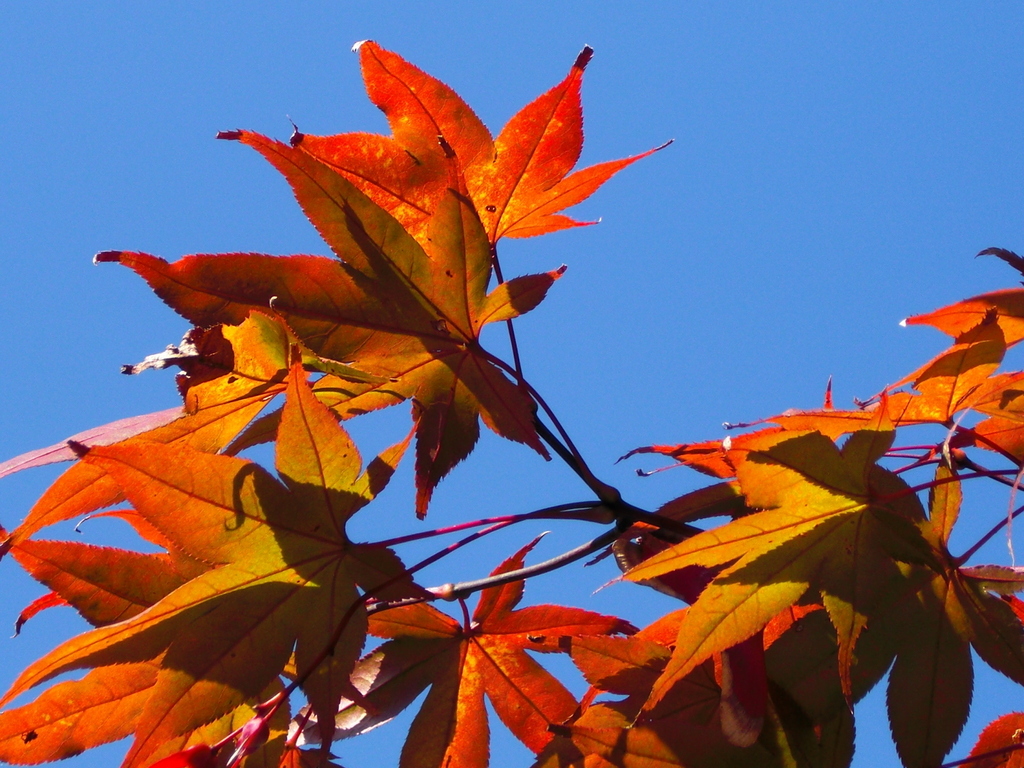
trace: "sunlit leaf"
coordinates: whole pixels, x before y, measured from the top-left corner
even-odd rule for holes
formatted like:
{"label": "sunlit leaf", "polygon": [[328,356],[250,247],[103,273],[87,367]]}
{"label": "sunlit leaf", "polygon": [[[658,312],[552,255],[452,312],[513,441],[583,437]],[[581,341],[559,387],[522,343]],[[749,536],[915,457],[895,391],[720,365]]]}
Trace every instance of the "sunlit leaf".
{"label": "sunlit leaf", "polygon": [[[343,530],[347,518],[371,500],[381,481],[369,484],[359,476],[360,456],[328,410],[314,398],[299,364],[290,374],[277,463],[284,485],[251,463],[177,446],[129,443],[91,450],[81,462],[103,468],[142,514],[179,547],[214,567],[179,587],[151,607],[125,621],[94,630],[69,641],[27,669],[7,694],[7,700],[29,687],[69,669],[152,659],[164,653],[155,687],[144,705],[127,765],[140,765],[172,738],[228,713],[269,685],[288,662],[295,643],[298,667],[305,675],[303,687],[329,733],[340,697],[351,689],[348,677],[363,643],[367,618],[355,586],[374,591],[393,583],[386,595],[412,594],[402,584],[402,568],[396,557],[383,549],[366,549],[351,543]],[[394,466],[381,466],[372,471],[388,476]]]}
{"label": "sunlit leaf", "polygon": [[[467,628],[428,605],[419,605],[393,609],[371,617],[370,632],[392,639],[382,647],[383,664],[412,672],[421,661],[430,657],[430,691],[412,726],[401,759],[401,767],[482,766],[487,765],[489,733],[484,705],[485,693],[502,722],[530,749],[539,753],[553,738],[548,726],[565,721],[578,706],[575,699],[556,678],[539,665],[526,651],[552,652],[560,649],[560,638],[631,632],[635,630],[625,621],[577,609],[554,606],[533,606],[515,610],[523,594],[522,581],[484,590]],[[429,672],[425,668],[410,676],[401,697],[411,701],[427,681],[421,676]],[[501,564],[495,574],[519,568],[535,541]]]}

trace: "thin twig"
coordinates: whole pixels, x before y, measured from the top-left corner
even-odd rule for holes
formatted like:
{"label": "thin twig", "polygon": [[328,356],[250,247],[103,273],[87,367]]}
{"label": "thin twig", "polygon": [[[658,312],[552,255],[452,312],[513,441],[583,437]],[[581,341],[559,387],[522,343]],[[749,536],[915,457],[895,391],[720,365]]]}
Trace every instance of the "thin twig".
{"label": "thin twig", "polygon": [[970,548],[962,555],[955,560],[955,564],[959,566],[965,562],[972,556],[997,533],[1014,518],[1024,512],[1024,504],[1015,510],[1006,517],[1002,519],[985,534]]}
{"label": "thin twig", "polygon": [[1002,476],[1005,474],[1016,474],[1017,470],[991,470],[977,463],[964,453],[955,457],[956,463],[960,466],[970,469],[978,473],[975,477],[980,476],[989,477],[994,480],[1010,487],[1014,487],[1014,481]]}
{"label": "thin twig", "polygon": [[595,539],[555,557],[537,564],[475,580],[451,584],[447,584],[429,588],[424,595],[391,601],[376,602],[367,606],[367,613],[371,614],[424,602],[430,602],[440,599],[462,601],[472,593],[552,571],[576,561],[612,543],[620,533],[615,529],[611,529]]}
{"label": "thin twig", "polygon": [[942,764],[939,768],[956,768],[960,766],[966,765],[986,759],[999,756],[1023,749],[1024,749],[1024,744],[1016,744],[1010,746],[982,753],[958,760]]}
{"label": "thin twig", "polygon": [[[902,490],[889,494],[880,494],[879,499],[883,501],[895,500],[953,482],[964,480],[976,479],[982,477],[991,478],[1004,482],[1000,475],[1010,474],[1016,475],[1018,470],[986,470],[978,473],[961,475],[930,481],[913,486],[909,486]],[[1009,486],[1012,482],[1006,482]]]}
{"label": "thin twig", "polygon": [[611,544],[619,535],[618,529],[612,529],[602,534],[589,542],[550,559],[534,565],[476,580],[457,583],[436,588],[439,593],[448,599],[461,599],[473,593],[487,588],[499,586],[555,570],[578,560]]}
{"label": "thin twig", "polygon": [[966,434],[983,443],[993,451],[1000,454],[1009,461],[1014,464],[1020,466],[1022,462],[1018,458],[994,441],[986,436],[977,432],[975,429],[961,426],[958,426],[957,431],[962,434]]}
{"label": "thin twig", "polygon": [[930,454],[922,456],[898,454],[889,452],[884,457],[890,459],[910,459],[911,463],[907,465],[894,469],[893,473],[898,475],[931,464],[935,464],[945,460]]}
{"label": "thin twig", "polygon": [[[428,557],[360,595],[349,607],[340,620],[325,648],[316,656],[307,669],[297,675],[295,679],[285,688],[283,695],[287,697],[304,683],[326,659],[333,655],[335,648],[356,611],[381,592],[469,543],[512,524],[510,521],[496,524],[471,534]],[[425,594],[420,602],[430,599]]]}
{"label": "thin twig", "polygon": [[[611,513],[604,515],[595,515],[596,511],[603,506],[599,501],[582,501],[553,506],[527,513],[486,518],[431,530],[365,544],[362,546],[383,547],[390,547],[419,540],[455,533],[472,528],[502,523],[515,523],[540,519],[577,520],[609,524]],[[596,519],[600,516],[605,519]]]}
{"label": "thin twig", "polygon": [[621,502],[621,494],[616,488],[598,479],[589,467],[564,427],[552,409],[536,389],[512,367],[504,361],[479,347],[477,351],[489,361],[514,377],[550,420],[559,437],[555,437],[536,415],[534,421],[538,433],[552,448],[581,478],[606,505],[614,507]]}
{"label": "thin twig", "polygon": [[582,457],[572,440],[551,408],[537,390],[524,378],[519,377],[514,367],[509,365],[503,360],[481,348],[477,352],[483,355],[488,361],[510,374],[524,387],[533,399],[549,418],[565,445],[582,465],[584,463]]}

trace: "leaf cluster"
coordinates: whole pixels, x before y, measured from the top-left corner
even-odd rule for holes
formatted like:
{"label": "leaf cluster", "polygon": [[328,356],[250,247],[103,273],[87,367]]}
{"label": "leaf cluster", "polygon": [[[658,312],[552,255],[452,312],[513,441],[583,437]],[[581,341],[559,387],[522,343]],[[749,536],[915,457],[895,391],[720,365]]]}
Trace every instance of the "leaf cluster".
{"label": "leaf cluster", "polygon": [[[594,473],[555,414],[523,374],[512,321],[537,307],[566,269],[505,279],[497,253],[500,239],[536,236],[582,224],[561,213],[647,153],[574,171],[582,146],[581,81],[592,51],[584,49],[563,81],[522,109],[495,138],[454,90],[369,40],[357,46],[368,96],[386,115],[393,134],[294,135],[285,143],[240,129],[217,136],[250,146],[278,170],[334,255],[192,254],[172,263],[151,254],[104,250],[94,260],[132,269],[193,327],[184,340],[127,371],[177,366],[181,407],[107,425],[0,465],[0,475],[59,460],[75,461],[4,539],[0,549],[47,590],[20,614],[18,628],[47,608],[71,607],[93,626],[25,668],[0,702],[4,706],[64,674],[78,672],[0,714],[0,761],[39,764],[131,736],[124,768],[331,765],[333,744],[385,724],[427,692],[404,743],[401,768],[481,768],[489,763],[488,700],[502,724],[536,756],[536,767],[848,766],[855,750],[853,705],[885,678],[892,736],[905,766],[939,766],[958,739],[971,706],[975,655],[1010,680],[1024,685],[1024,573],[1014,566],[972,562],[979,549],[1023,510],[1013,503],[1024,469],[1024,372],[999,370],[1008,349],[1024,339],[1024,289],[988,293],[907,321],[935,327],[952,337],[951,347],[865,402],[841,410],[827,392],[822,409],[779,413],[720,440],[636,449],[626,455],[660,453],[715,480],[652,511],[633,506]],[[345,525],[377,500],[407,451],[413,452],[417,517],[426,517],[434,488],[475,448],[482,421],[491,432],[566,463],[590,488],[593,498],[381,541],[353,541]],[[521,606],[526,578],[570,566],[588,555],[611,556],[629,581],[670,594],[681,606],[642,630],[619,618],[566,606]],[[534,519],[583,520],[600,527],[598,536],[546,562],[527,564],[533,541],[479,580],[429,587],[417,581],[418,571],[498,529]],[[964,553],[949,550],[968,480],[1008,485],[1009,509]],[[37,537],[52,525],[97,514],[116,518],[160,551],[145,553]],[[365,465],[343,423],[401,402],[410,406],[412,430]],[[992,767],[1021,762],[1021,714],[991,723],[965,762]],[[590,687],[580,700],[540,662],[545,654],[567,654]],[[481,345],[481,330],[492,322],[506,325],[514,360],[505,361]],[[402,562],[401,545],[430,537],[450,541],[418,564]],[[273,471],[239,454],[267,442],[275,447]],[[987,250],[1017,269],[1024,262],[1009,250]]]}

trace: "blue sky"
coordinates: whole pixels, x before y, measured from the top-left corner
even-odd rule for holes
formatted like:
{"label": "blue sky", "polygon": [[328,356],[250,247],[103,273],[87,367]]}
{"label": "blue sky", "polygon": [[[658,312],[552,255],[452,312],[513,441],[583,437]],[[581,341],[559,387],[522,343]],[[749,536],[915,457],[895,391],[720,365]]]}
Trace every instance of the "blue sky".
{"label": "blue sky", "polygon": [[[702,483],[679,470],[642,480],[614,459],[635,446],[718,438],[721,424],[816,405],[831,374],[838,403],[872,395],[943,347],[936,331],[898,328],[900,318],[1017,281],[1005,264],[972,256],[990,245],[1022,250],[1024,10],[1016,3],[753,4],[717,2],[414,3],[38,2],[0,6],[0,124],[6,136],[0,163],[0,320],[4,327],[0,460],[89,427],[176,403],[171,375],[120,376],[118,369],[179,339],[186,326],[126,270],[89,261],[100,249],[140,249],[172,259],[194,252],[326,253],[279,176],[250,149],[212,139],[216,131],[244,127],[284,139],[293,120],[306,134],[387,129],[363,93],[352,43],[372,37],[455,87],[495,132],[518,108],[562,78],[584,43],[597,50],[584,84],[585,164],[630,155],[675,138],[672,147],[626,170],[575,212],[598,226],[502,245],[505,272],[513,274],[570,266],[543,305],[518,325],[527,375],[554,407],[598,473],[635,503],[652,507]],[[587,498],[568,471],[488,434],[475,455],[440,485],[429,520],[433,525]],[[577,604],[645,622],[672,605],[619,587],[590,593],[615,574],[597,568],[530,583],[526,599],[557,601],[568,585]],[[0,683],[80,624],[52,610],[2,646]],[[878,695],[858,711],[858,766],[895,762]],[[432,573],[437,582],[477,577],[541,529],[522,529]],[[46,468],[3,480],[0,524],[14,526],[56,472]],[[974,712],[957,757],[993,715],[1022,707],[1020,690],[987,687],[991,677],[979,674]],[[415,530],[407,467],[364,534]],[[407,427],[404,407],[354,428],[367,456]],[[398,733],[381,729],[371,746],[340,745],[341,760],[350,767],[397,757]],[[41,591],[6,562],[0,625]],[[537,550],[540,557],[584,540],[593,532],[568,527]],[[501,740],[494,751],[497,766],[525,764],[527,755]],[[77,759],[79,766],[110,764],[122,745]],[[99,522],[85,529],[90,541],[118,539]]]}

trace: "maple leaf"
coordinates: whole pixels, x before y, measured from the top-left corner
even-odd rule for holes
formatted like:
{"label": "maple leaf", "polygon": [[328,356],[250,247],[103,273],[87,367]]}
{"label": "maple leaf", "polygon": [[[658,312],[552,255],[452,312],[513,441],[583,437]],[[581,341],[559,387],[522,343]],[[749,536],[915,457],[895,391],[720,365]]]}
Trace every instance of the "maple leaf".
{"label": "maple leaf", "polygon": [[957,739],[969,712],[973,682],[973,668],[966,624],[953,585],[937,576],[923,589],[901,606],[907,625],[901,650],[891,671],[887,693],[887,701],[890,723],[897,750],[906,766],[938,764]]}
{"label": "maple leaf", "polygon": [[[374,682],[364,694],[368,703],[386,710],[389,717],[413,700],[428,684],[432,687],[412,725],[401,757],[401,768],[440,766],[481,768],[487,764],[489,735],[484,699],[486,694],[502,722],[529,748],[538,753],[552,739],[548,726],[568,719],[578,704],[564,686],[526,653],[558,651],[560,637],[634,632],[634,628],[623,620],[579,609],[548,605],[533,606],[515,610],[523,595],[522,581],[483,590],[468,627],[426,604],[390,609],[370,617],[370,632],[389,640],[372,654],[374,667],[387,673],[374,672]],[[495,568],[494,575],[520,568],[536,540]]]}
{"label": "maple leaf", "polygon": [[[735,476],[735,469],[728,462],[726,449],[720,439],[698,443],[644,446],[630,451],[617,460],[621,461],[636,455],[653,453],[669,456],[679,463],[673,466],[688,466],[704,474],[719,478],[730,478]],[[670,466],[664,469],[674,468]]]}
{"label": "maple leaf", "polygon": [[663,504],[655,513],[660,516],[683,522],[690,522],[711,517],[727,516],[733,518],[739,517],[750,512],[746,505],[738,483],[734,482],[720,483],[691,492]]}
{"label": "maple leaf", "polygon": [[580,89],[584,70],[594,51],[587,47],[581,52],[564,80],[521,110],[507,124],[495,140],[473,111],[451,88],[371,40],[357,44],[367,93],[388,119],[394,138],[363,133],[320,137],[295,133],[291,143],[312,157],[338,171],[413,232],[417,232],[444,196],[447,180],[441,142],[452,148],[465,177],[467,189],[492,244],[502,237],[529,237],[594,222],[577,222],[559,212],[584,200],[619,170],[662,148],[570,173],[580,157],[583,141]]}
{"label": "maple leaf", "polygon": [[292,330],[316,355],[335,361],[355,360],[359,370],[378,378],[369,382],[344,382],[335,377],[318,382],[318,396],[344,418],[413,398],[417,425],[417,511],[423,515],[434,487],[472,448],[479,434],[478,415],[495,433],[526,444],[548,456],[533,427],[533,402],[523,389],[510,381],[478,341],[485,324],[515,317],[535,307],[562,270],[513,279],[486,293],[491,271],[490,250],[479,221],[464,196],[449,190],[426,224],[421,244],[341,175],[291,147],[251,133],[238,132],[232,136],[258,150],[285,175],[308,216],[343,262],[315,256],[274,257],[251,254],[191,255],[172,265],[147,254],[107,253],[102,261],[117,261],[137,271],[172,308],[197,325],[241,322],[251,311],[272,305]]}
{"label": "maple leaf", "polygon": [[[677,464],[662,469],[671,469],[677,466],[687,466],[703,474],[722,479],[734,478],[736,474],[736,468],[730,457],[730,451],[740,449],[747,441],[759,439],[764,435],[780,432],[780,427],[770,427],[753,432],[728,436],[721,440],[673,445],[654,445],[637,448],[620,457],[619,461],[641,454],[657,454],[669,456],[677,460]],[[638,474],[645,475],[650,473],[638,470]]]}
{"label": "maple leaf", "polygon": [[899,605],[900,625],[900,650],[890,676],[887,697],[891,727],[899,754],[906,765],[937,764],[955,743],[967,719],[972,697],[973,668],[971,647],[992,667],[1019,682],[1024,674],[1024,629],[1005,603],[955,571],[933,575],[925,587]]}
{"label": "maple leaf", "polygon": [[87,446],[112,444],[146,431],[160,427],[184,415],[181,408],[177,407],[144,415],[122,419],[78,433],[56,444],[43,448],[33,450],[12,458],[0,464],[0,478],[23,470],[65,461],[70,461],[76,458],[75,451],[67,445],[72,442]]}
{"label": "maple leaf", "polygon": [[[183,445],[205,452],[215,452],[225,447],[257,416],[276,395],[284,391],[284,381],[287,370],[288,338],[283,328],[273,329],[274,319],[255,315],[251,318],[240,318],[238,326],[218,329],[218,335],[229,348],[218,347],[196,363],[205,370],[200,381],[192,381],[186,376],[181,383],[185,404],[184,415],[156,428],[141,433],[119,443],[124,446],[130,443]],[[65,520],[81,517],[123,501],[124,497],[118,484],[111,479],[104,467],[79,461],[53,483],[31,509],[24,520],[0,547],[2,553],[24,541],[43,528]],[[207,372],[214,360],[221,373],[210,377]],[[88,447],[72,442],[76,456]],[[235,347],[245,350],[236,357],[232,351]]]}
{"label": "maple leaf", "polygon": [[[767,726],[758,744],[741,749],[725,740],[721,719],[719,670],[708,660],[691,672],[653,709],[645,713],[641,708],[669,658],[685,613],[686,609],[671,613],[629,638],[574,638],[565,640],[574,661],[593,687],[582,699],[583,714],[555,732],[562,734],[539,757],[535,767],[612,765],[636,768],[652,765],[847,765],[853,749],[852,716],[841,696],[829,712],[815,719],[815,728],[776,686],[768,711]],[[766,646],[804,644],[794,652],[775,653],[773,659],[802,662],[808,658],[806,643],[828,635],[810,630],[805,618],[821,606],[802,606],[774,618],[765,633]],[[594,698],[604,692],[627,696],[623,701],[593,705]],[[835,673],[834,642],[825,656]],[[876,680],[886,671],[892,656],[878,667]],[[776,680],[778,669],[769,669]]]}
{"label": "maple leaf", "polygon": [[65,604],[72,605],[93,626],[111,624],[131,617],[152,605],[188,580],[176,569],[171,557],[166,554],[146,554],[73,542],[27,540],[13,548],[13,556],[28,573],[51,589]]}
{"label": "maple leaf", "polygon": [[72,606],[92,626],[101,626],[130,618],[155,603],[188,580],[208,569],[210,565],[190,557],[134,510],[122,509],[94,514],[90,518],[111,517],[127,521],[142,538],[164,549],[166,553],[145,554],[108,547],[100,547],[74,542],[31,539],[13,542],[10,546],[13,557],[31,576],[52,590],[22,611],[16,624],[16,635],[27,621],[43,609],[60,606]]}
{"label": "maple leaf", "polygon": [[[300,343],[279,320],[259,313],[254,313],[237,327],[192,328],[180,345],[169,347],[174,353],[149,356],[160,361],[124,367],[122,372],[137,373],[147,368],[181,367],[183,373],[178,376],[178,384],[185,406],[120,420],[75,434],[57,444],[23,454],[0,464],[0,477],[30,468],[75,459],[80,446],[110,445],[145,433],[151,433],[147,439],[156,439],[158,428],[215,406],[235,405],[191,422],[203,421],[202,430],[209,433],[211,426],[220,423],[224,430],[223,443],[237,432],[235,410],[257,398],[264,401],[284,389],[282,383],[287,367],[288,349],[299,344],[307,370],[327,372],[350,381],[379,381],[379,379],[342,364],[317,357]],[[207,451],[222,447],[206,438]],[[96,258],[101,263],[107,256],[99,253]]]}
{"label": "maple leaf", "polygon": [[1001,377],[994,380],[990,378],[1002,361],[1007,345],[1002,328],[995,313],[989,312],[979,324],[958,335],[953,346],[892,387],[911,382],[921,394],[901,403],[894,395],[891,409],[900,413],[898,423],[946,422],[955,414],[985,397],[992,397],[992,389],[998,391],[1019,381],[1020,376]]}
{"label": "maple leaf", "polygon": [[[555,729],[561,736],[560,741],[553,742],[538,759],[536,766],[583,765],[582,757],[601,756],[598,765],[610,764],[627,768],[655,765],[711,766],[716,765],[758,766],[778,764],[762,744],[739,748],[728,742],[719,723],[721,693],[711,661],[698,666],[682,680],[654,711],[643,713],[640,709],[671,655],[668,645],[674,643],[686,610],[680,610],[668,615],[633,636],[624,638],[598,637],[565,638],[562,642],[592,688],[583,699],[582,714],[566,725]],[[600,693],[610,693],[627,697],[613,703],[592,703]]]}
{"label": "maple leaf", "polygon": [[[730,743],[739,746],[749,746],[757,740],[762,728],[768,695],[764,664],[764,649],[762,632],[758,632],[734,646],[724,650],[719,659],[721,671],[721,700],[720,717],[723,731]],[[659,511],[660,516],[689,520],[725,513],[734,518],[751,513],[745,505],[737,483],[722,483],[687,495],[665,505]],[[682,539],[638,523],[625,532],[613,545],[617,562],[624,573]],[[721,569],[689,565],[655,578],[639,582],[691,604],[697,601],[703,591]]]}
{"label": "maple leaf", "polygon": [[159,664],[154,661],[98,668],[79,681],[63,682],[51,688],[30,704],[0,714],[0,760],[16,764],[36,764],[70,757],[90,748],[121,739],[131,734],[158,676]]}
{"label": "maple leaf", "polygon": [[56,593],[52,591],[34,600],[24,609],[20,613],[15,623],[15,636],[19,635],[22,628],[26,622],[42,611],[50,608],[70,605],[67,601]]}
{"label": "maple leaf", "polygon": [[[12,764],[38,764],[72,757],[88,749],[118,740],[130,735],[136,727],[159,675],[160,665],[158,660],[101,667],[90,672],[80,680],[59,683],[29,704],[0,714],[0,759]],[[208,744],[222,739],[255,714],[251,707],[243,705],[218,720],[171,740],[158,751],[157,756],[183,750],[165,759],[164,765],[184,768],[197,765],[195,758],[211,754]],[[280,753],[287,720],[287,707],[283,707],[274,719],[275,738],[267,744],[263,757],[268,757],[267,765],[276,765],[275,753]],[[258,761],[247,763],[247,768],[256,768]]]}
{"label": "maple leaf", "polygon": [[869,631],[862,634],[856,645],[857,663],[849,670],[852,697],[848,697],[841,680],[838,661],[839,641],[834,625],[821,604],[797,604],[778,615],[765,628],[765,663],[773,691],[780,689],[815,723],[829,722],[842,712],[850,709],[849,700],[858,701],[882,679],[891,666],[899,644],[899,627],[891,617],[903,593],[898,593],[892,597],[892,603],[873,613]]}
{"label": "maple leaf", "polygon": [[890,676],[887,697],[891,727],[898,751],[906,765],[937,765],[957,740],[968,715],[972,696],[973,668],[971,648],[990,666],[1017,682],[1024,681],[1024,628],[1009,604],[989,592],[1013,592],[1021,583],[1014,569],[987,566],[962,568],[947,550],[949,535],[957,519],[962,498],[959,481],[952,470],[939,465],[929,502],[930,517],[918,523],[936,553],[936,565],[921,588],[914,590],[899,603],[893,614],[899,629],[899,651]]}
{"label": "maple leaf", "polygon": [[1008,346],[1015,344],[1024,339],[1024,289],[1017,288],[998,291],[976,296],[939,309],[929,313],[906,318],[903,323],[907,325],[929,325],[953,337],[957,337],[980,324],[991,312],[995,314]]}
{"label": "maple leaf", "polygon": [[873,607],[901,578],[894,559],[927,559],[928,548],[914,524],[924,513],[903,480],[874,464],[890,446],[894,433],[885,408],[880,408],[873,429],[858,431],[839,450],[832,441],[818,433],[769,432],[729,452],[748,506],[762,510],[691,538],[641,563],[626,575],[631,580],[644,581],[691,565],[725,566],[692,606],[680,630],[677,647],[647,706],[655,706],[676,682],[714,654],[746,640],[801,597],[813,585],[822,592],[827,610],[840,636],[840,668],[844,678],[844,690],[850,691],[848,675],[856,642]]}
{"label": "maple leaf", "polygon": [[355,585],[367,590],[388,588],[383,596],[412,595],[400,562],[388,549],[353,544],[344,533],[345,521],[382,490],[405,446],[391,448],[359,475],[360,460],[353,444],[326,408],[312,395],[300,363],[291,368],[276,461],[283,485],[251,462],[174,446],[137,442],[92,449],[81,462],[104,468],[140,514],[183,551],[213,566],[126,621],[95,629],[68,641],[26,670],[4,698],[6,702],[28,688],[66,670],[162,657],[158,678],[140,716],[126,766],[142,765],[170,739],[230,712],[268,686],[288,663],[294,645],[304,691],[327,729],[341,697],[349,688],[348,675],[357,658],[365,636],[366,614]]}

